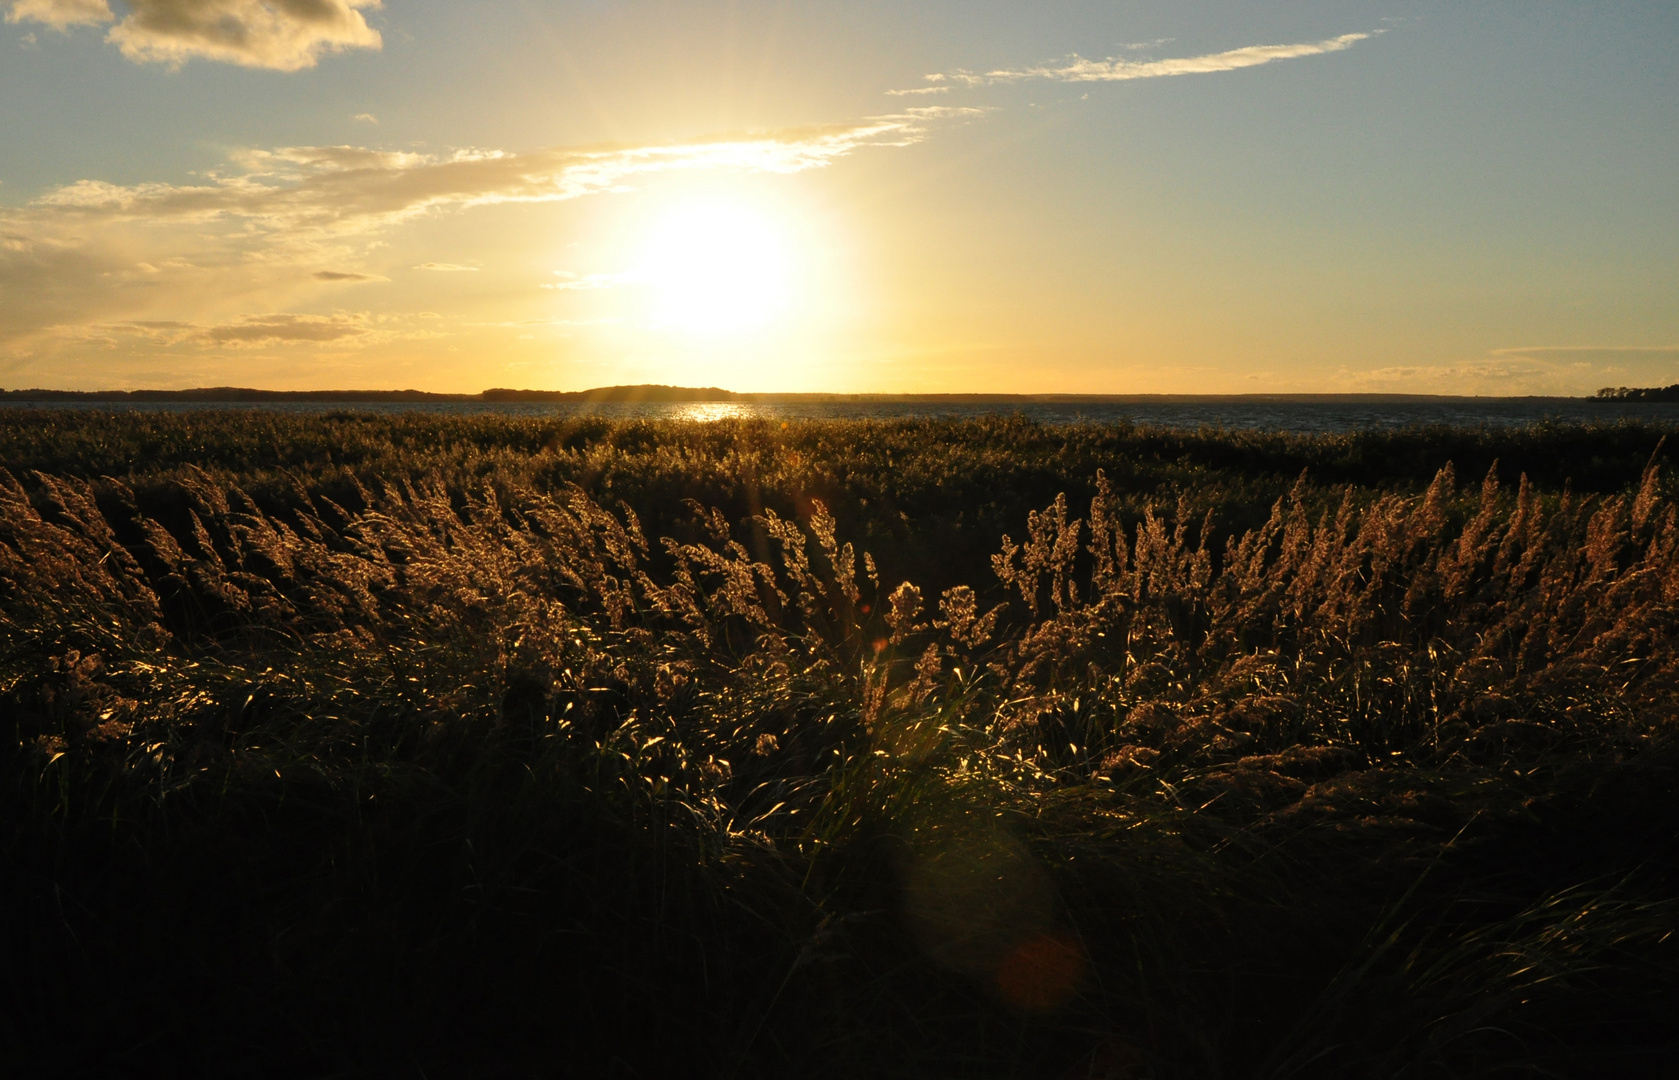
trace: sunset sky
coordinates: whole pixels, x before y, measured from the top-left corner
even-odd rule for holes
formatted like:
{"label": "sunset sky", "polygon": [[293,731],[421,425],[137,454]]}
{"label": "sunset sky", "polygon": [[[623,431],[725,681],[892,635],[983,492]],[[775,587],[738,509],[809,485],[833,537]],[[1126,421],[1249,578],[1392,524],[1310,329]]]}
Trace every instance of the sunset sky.
{"label": "sunset sky", "polygon": [[79,389],[237,385],[269,388],[570,389],[650,381],[756,391],[1170,393],[1306,392],[1589,393],[1601,386],[1679,383],[1679,6],[1670,2],[1191,0],[1144,2],[574,0],[0,0],[0,386]]}

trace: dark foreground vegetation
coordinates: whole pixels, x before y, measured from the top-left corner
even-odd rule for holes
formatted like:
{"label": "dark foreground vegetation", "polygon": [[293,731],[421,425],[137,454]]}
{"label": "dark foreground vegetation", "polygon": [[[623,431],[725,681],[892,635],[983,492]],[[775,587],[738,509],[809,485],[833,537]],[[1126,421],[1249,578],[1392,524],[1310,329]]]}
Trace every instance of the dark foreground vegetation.
{"label": "dark foreground vegetation", "polygon": [[0,414],[0,972],[0,1063],[9,1075],[996,1077],[1084,1078],[1662,1076],[1679,1055],[1679,521],[1649,426],[1421,431],[1339,437],[1036,426],[1023,421],[676,425],[424,417],[10,413]]}

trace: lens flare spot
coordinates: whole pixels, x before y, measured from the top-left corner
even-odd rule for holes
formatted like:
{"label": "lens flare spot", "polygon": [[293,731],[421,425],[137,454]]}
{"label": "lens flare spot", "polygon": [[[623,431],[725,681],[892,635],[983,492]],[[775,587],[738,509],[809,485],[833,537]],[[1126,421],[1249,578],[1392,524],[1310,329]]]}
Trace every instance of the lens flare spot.
{"label": "lens flare spot", "polygon": [[1023,1012],[1034,1013],[1051,1012],[1068,1004],[1076,994],[1085,976],[1086,960],[1082,949],[1066,935],[1052,932],[1041,932],[1027,937],[1012,949],[995,971],[993,981],[998,994],[1010,1005]]}

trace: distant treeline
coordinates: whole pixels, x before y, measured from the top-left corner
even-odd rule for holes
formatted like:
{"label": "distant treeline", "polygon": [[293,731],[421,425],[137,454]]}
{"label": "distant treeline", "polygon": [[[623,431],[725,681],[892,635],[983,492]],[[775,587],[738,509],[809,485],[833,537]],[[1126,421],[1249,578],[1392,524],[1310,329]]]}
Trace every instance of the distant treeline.
{"label": "distant treeline", "polygon": [[601,402],[675,402],[736,400],[740,395],[717,387],[695,388],[656,385],[610,386],[582,391],[549,391],[494,388],[475,394],[434,393],[415,390],[333,390],[281,391],[234,387],[216,387],[175,390],[131,390],[73,391],[40,389],[0,390],[0,401],[25,402],[147,402],[170,401],[197,402],[376,402],[409,403]]}
{"label": "distant treeline", "polygon": [[1598,390],[1594,396],[1594,400],[1661,402],[1679,402],[1679,383],[1659,388],[1607,387]]}

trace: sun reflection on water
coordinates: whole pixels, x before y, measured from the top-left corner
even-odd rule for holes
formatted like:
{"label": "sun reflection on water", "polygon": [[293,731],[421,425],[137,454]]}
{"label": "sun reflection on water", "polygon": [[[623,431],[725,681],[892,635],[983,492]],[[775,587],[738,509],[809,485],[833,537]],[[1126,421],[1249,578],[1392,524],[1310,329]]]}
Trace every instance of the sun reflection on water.
{"label": "sun reflection on water", "polygon": [[705,422],[734,419],[744,419],[756,415],[756,410],[748,406],[727,402],[697,402],[680,405],[673,414],[672,418],[682,420]]}

